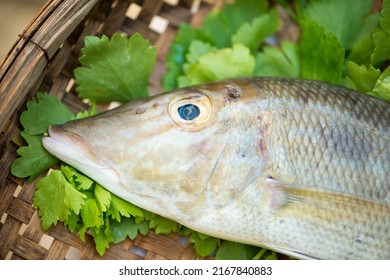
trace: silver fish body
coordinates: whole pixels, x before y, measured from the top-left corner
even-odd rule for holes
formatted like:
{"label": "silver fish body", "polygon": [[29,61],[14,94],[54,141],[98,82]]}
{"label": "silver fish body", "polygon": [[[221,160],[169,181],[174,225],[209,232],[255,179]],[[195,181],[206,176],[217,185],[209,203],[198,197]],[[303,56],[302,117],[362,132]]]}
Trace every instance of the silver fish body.
{"label": "silver fish body", "polygon": [[390,259],[390,105],[386,102],[345,88],[316,81],[275,78],[246,78],[230,80],[178,90],[147,99],[123,105],[115,109],[86,119],[69,122],[63,126],[52,126],[49,131],[50,137],[44,137],[43,144],[47,150],[100,183],[115,194],[143,208],[172,219],[201,232],[222,238],[266,247],[300,258],[343,259]]}

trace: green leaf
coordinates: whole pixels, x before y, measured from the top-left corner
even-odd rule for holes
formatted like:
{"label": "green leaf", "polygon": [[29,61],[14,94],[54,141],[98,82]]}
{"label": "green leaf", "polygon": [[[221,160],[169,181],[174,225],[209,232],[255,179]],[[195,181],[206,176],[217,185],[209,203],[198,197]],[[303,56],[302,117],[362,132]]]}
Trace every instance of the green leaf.
{"label": "green leaf", "polygon": [[374,67],[370,66],[368,69],[365,65],[359,66],[355,63],[350,61],[348,63],[348,76],[352,81],[356,87],[357,90],[362,92],[366,92],[370,91],[374,88],[376,83],[378,79],[381,74],[380,70],[374,68]]}
{"label": "green leaf", "polygon": [[238,0],[232,5],[225,4],[221,10],[217,11],[213,11],[209,13],[204,22],[202,29],[203,32],[213,39],[214,44],[219,48],[226,48],[231,46],[231,36],[246,22],[251,22],[255,18],[268,11],[268,1],[264,0]]}
{"label": "green leaf", "polygon": [[43,178],[38,182],[36,187],[37,189],[34,195],[33,205],[38,208],[38,212],[42,222],[42,226],[45,231],[52,225],[56,225],[57,221],[66,221],[72,210],[77,214],[84,202],[85,195],[75,190],[71,184],[66,180],[61,171],[54,170],[47,176]]}
{"label": "green leaf", "polygon": [[304,17],[314,21],[322,27],[323,27],[326,33],[332,33],[339,41],[343,48],[350,49],[353,45],[360,32],[364,27],[366,17],[371,13],[372,7],[372,1],[362,0],[327,0],[325,1],[316,1],[311,3],[303,12]]}
{"label": "green leaf", "polygon": [[92,116],[97,114],[97,109],[96,102],[90,102],[90,106],[91,106],[89,110],[82,111],[76,114],[75,119],[80,119]]}
{"label": "green leaf", "polygon": [[107,214],[111,216],[111,217],[119,222],[120,222],[122,216],[126,217],[135,216],[139,217],[143,217],[143,213],[141,209],[138,207],[112,194],[111,197],[111,204],[107,211]]}
{"label": "green leaf", "polygon": [[156,233],[159,234],[168,234],[172,232],[176,232],[179,228],[180,226],[176,222],[166,218],[158,215],[154,215],[150,221],[149,226],[150,228],[154,228]]}
{"label": "green leaf", "polygon": [[193,85],[215,81],[235,77],[252,75],[255,64],[255,58],[250,54],[250,50],[246,47],[240,44],[238,44],[233,46],[233,48],[228,48],[222,49],[202,55],[199,59],[197,63],[191,64],[188,69],[187,78],[188,76],[189,85]]}
{"label": "green leaf", "polygon": [[137,224],[134,220],[135,219],[131,218],[124,217],[121,222],[115,221],[117,220],[112,220],[111,224],[110,225],[114,243],[118,243],[123,241],[128,237],[132,240],[133,240],[138,236],[138,232],[145,235],[149,230],[147,222],[145,221]]}
{"label": "green leaf", "polygon": [[72,234],[77,227],[78,227],[80,219],[80,216],[72,211],[71,212],[70,214],[64,222],[64,225],[67,226],[71,233],[72,231]]}
{"label": "green leaf", "polygon": [[379,63],[390,59],[390,0],[384,0],[383,5],[382,12],[382,16],[380,20],[380,25],[382,30],[378,31],[379,32],[374,33],[373,37],[374,43],[376,47],[371,57],[371,62],[375,65]]}
{"label": "green leaf", "polygon": [[84,229],[85,228],[87,228],[98,227],[104,224],[103,217],[102,219],[102,214],[97,205],[97,203],[96,199],[92,198],[87,198],[85,202],[85,204],[81,209],[80,213],[82,220]]}
{"label": "green leaf", "polygon": [[253,54],[255,53],[266,38],[270,36],[276,32],[279,24],[279,18],[278,14],[276,10],[273,10],[268,13],[254,19],[251,23],[247,22],[242,25],[233,35],[231,41],[232,45],[237,44],[243,44],[249,48]]}
{"label": "green leaf", "polygon": [[91,229],[91,233],[94,238],[94,239],[96,250],[101,256],[105,253],[105,250],[109,248],[109,244],[113,241],[113,237],[110,228],[109,221],[107,220],[104,226],[97,228]]}
{"label": "green leaf", "polygon": [[202,41],[196,40],[194,40],[189,47],[188,52],[186,56],[187,60],[186,58],[187,63],[183,64],[183,70],[185,75],[179,76],[177,82],[178,87],[180,88],[184,87],[189,86],[189,81],[187,76],[186,75],[191,65],[197,63],[199,59],[203,55],[216,50],[216,47]]}
{"label": "green leaf", "polygon": [[47,152],[42,145],[42,135],[32,136],[25,132],[21,132],[22,137],[26,140],[28,146],[23,146],[18,149],[17,153],[22,157],[16,158],[11,167],[11,173],[15,176],[21,178],[25,178],[30,176],[29,183],[36,178],[44,171],[48,169],[54,165],[59,162],[59,160]]}
{"label": "green leaf", "polygon": [[67,179],[73,186],[79,190],[88,190],[96,183],[88,177],[78,172],[77,170],[70,166],[65,164],[61,164],[61,170]]}
{"label": "green leaf", "polygon": [[31,101],[27,102],[27,110],[21,114],[20,121],[24,128],[25,132],[31,135],[38,135],[47,132],[49,125],[58,124],[62,124],[72,119],[73,115],[61,102],[58,98],[53,95],[46,94],[38,92],[36,101]]}
{"label": "green leaf", "polygon": [[197,62],[201,56],[207,53],[217,50],[217,48],[206,42],[201,41],[197,40],[193,40],[195,41],[192,41],[189,47],[189,51],[187,55],[186,54],[186,59],[189,64]]}
{"label": "green leaf", "polygon": [[163,87],[165,91],[176,89],[178,86],[177,82],[177,78],[184,73],[182,67],[186,60],[186,56],[193,41],[201,41],[205,43],[211,42],[211,39],[204,34],[201,30],[195,29],[191,26],[187,24],[180,25],[180,27],[174,41],[171,45],[167,57],[167,72],[163,78]]}
{"label": "green leaf", "polygon": [[282,41],[280,48],[274,47],[264,47],[263,51],[258,53],[256,56],[256,64],[254,72],[254,75],[259,76],[268,76],[291,77],[295,78],[299,77],[300,71],[300,67],[298,55],[297,50],[297,45],[292,42],[286,41]]}
{"label": "green leaf", "polygon": [[256,260],[277,260],[278,258],[276,252],[263,248],[261,248],[257,254],[251,259]]}
{"label": "green leaf", "polygon": [[388,67],[380,76],[372,90],[367,93],[371,95],[384,100],[390,102],[390,67]]}
{"label": "green leaf", "polygon": [[119,34],[114,34],[110,41],[105,35],[100,38],[92,36],[85,37],[85,47],[82,49],[83,55],[79,60],[83,66],[75,69],[74,72],[78,86],[76,89],[79,93],[80,97],[89,99],[100,103],[114,101],[125,102],[147,96],[148,94],[147,88],[149,77],[154,65],[156,57],[156,51],[155,47],[151,47],[149,41],[144,39],[140,34],[136,33],[129,39]]}
{"label": "green leaf", "polygon": [[208,236],[206,236],[200,233],[194,232],[190,235],[190,242],[194,244],[194,247],[195,251],[198,255],[203,257],[208,256],[214,252],[216,250],[220,243],[220,239]]}
{"label": "green leaf", "polygon": [[254,258],[258,250],[258,248],[253,246],[241,244],[239,243],[223,240],[217,252],[216,257],[217,260],[250,260]]}
{"label": "green leaf", "polygon": [[340,82],[343,70],[344,60],[344,50],[334,36],[330,33],[326,33],[323,28],[313,21],[306,21],[302,23],[302,30],[301,40],[298,48],[298,52],[301,63],[301,77],[304,78],[314,79],[336,84]]}
{"label": "green leaf", "polygon": [[360,65],[365,64],[363,65],[369,66],[371,62],[371,56],[374,50],[375,46],[373,38],[373,34],[380,29],[379,23],[380,17],[380,13],[369,15],[365,20],[364,28],[360,32],[356,41],[352,47],[348,55],[348,59]]}
{"label": "green leaf", "polygon": [[66,206],[72,211],[76,214],[79,214],[81,209],[85,202],[86,197],[87,196],[77,190],[70,184],[64,184],[65,197],[64,200]]}
{"label": "green leaf", "polygon": [[111,205],[111,199],[112,197],[110,192],[103,188],[100,184],[96,184],[94,191],[94,194],[99,208],[102,212],[106,212]]}

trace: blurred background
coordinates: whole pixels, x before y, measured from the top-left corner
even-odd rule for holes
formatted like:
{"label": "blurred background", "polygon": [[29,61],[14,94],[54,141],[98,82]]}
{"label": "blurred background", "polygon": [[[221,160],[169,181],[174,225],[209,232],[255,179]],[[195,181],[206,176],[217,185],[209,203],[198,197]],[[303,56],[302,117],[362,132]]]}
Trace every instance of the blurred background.
{"label": "blurred background", "polygon": [[1,63],[14,43],[15,43],[18,38],[18,34],[22,33],[29,23],[44,4],[47,0],[0,0],[0,63]]}

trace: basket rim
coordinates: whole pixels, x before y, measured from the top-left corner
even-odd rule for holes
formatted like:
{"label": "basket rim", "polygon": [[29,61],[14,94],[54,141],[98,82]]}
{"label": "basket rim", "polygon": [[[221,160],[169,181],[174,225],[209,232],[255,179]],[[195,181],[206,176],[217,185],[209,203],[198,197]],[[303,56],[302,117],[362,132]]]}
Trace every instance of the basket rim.
{"label": "basket rim", "polygon": [[0,131],[3,131],[7,125],[8,120],[26,98],[31,88],[35,88],[30,86],[38,84],[43,78],[46,66],[69,35],[86,16],[96,4],[100,0],[51,0],[41,9],[9,53],[0,68],[0,101]]}

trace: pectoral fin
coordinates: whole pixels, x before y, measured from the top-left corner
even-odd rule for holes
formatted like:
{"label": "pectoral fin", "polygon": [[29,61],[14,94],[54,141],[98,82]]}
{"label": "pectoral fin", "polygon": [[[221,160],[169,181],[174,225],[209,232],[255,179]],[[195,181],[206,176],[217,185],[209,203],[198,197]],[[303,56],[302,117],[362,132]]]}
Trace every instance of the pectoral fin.
{"label": "pectoral fin", "polygon": [[[343,219],[354,219],[357,223],[356,219],[363,222],[364,216],[368,219],[370,215],[381,217],[385,215],[390,216],[390,207],[345,194],[335,192],[318,190],[314,188],[310,188],[294,183],[279,181],[275,179],[269,178],[266,181],[266,187],[269,197],[269,210],[277,214],[299,215],[300,218],[314,219],[318,219],[318,222],[326,220],[328,222]],[[357,213],[361,213],[360,217]]]}

